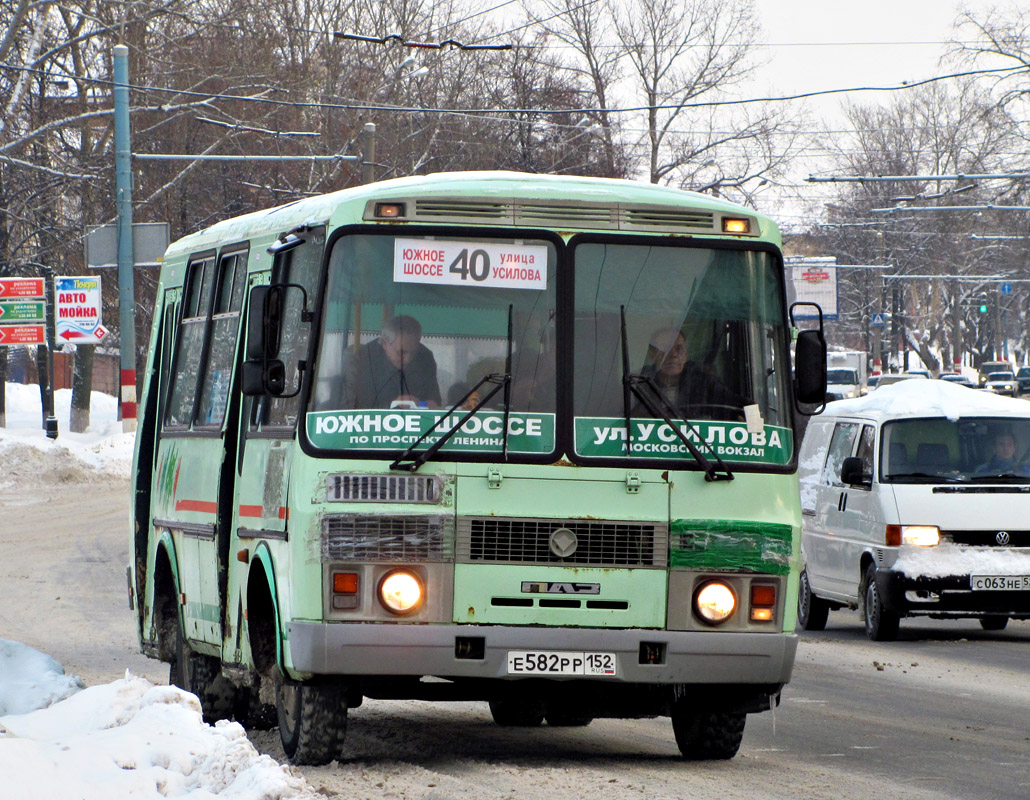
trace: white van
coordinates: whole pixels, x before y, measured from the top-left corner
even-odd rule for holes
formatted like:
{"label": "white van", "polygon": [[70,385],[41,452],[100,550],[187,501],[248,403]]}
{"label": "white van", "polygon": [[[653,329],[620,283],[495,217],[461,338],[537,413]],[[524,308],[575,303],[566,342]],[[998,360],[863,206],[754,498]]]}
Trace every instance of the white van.
{"label": "white van", "polygon": [[902,617],[919,615],[940,618],[976,617],[985,630],[1002,630],[1010,619],[1030,619],[1030,404],[937,380],[910,380],[883,387],[863,398],[828,403],[825,412],[809,422],[799,456],[802,515],[802,571],[798,605],[798,627],[821,631],[831,608],[862,608],[868,637],[874,640],[894,640]]}

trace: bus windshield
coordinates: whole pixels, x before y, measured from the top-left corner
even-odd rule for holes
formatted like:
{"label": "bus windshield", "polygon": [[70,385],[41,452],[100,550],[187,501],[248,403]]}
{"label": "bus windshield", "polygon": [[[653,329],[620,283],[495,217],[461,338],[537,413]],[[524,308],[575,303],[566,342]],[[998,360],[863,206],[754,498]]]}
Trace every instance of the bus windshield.
{"label": "bus windshield", "polygon": [[[574,392],[575,453],[581,457],[691,460],[691,454],[666,423],[660,423],[637,396],[625,397],[622,338],[625,334],[629,371],[662,397],[673,418],[694,421],[694,429],[727,460],[786,464],[791,456],[788,383],[785,327],[779,271],[770,252],[674,245],[584,241],[575,248]],[[626,416],[631,418],[632,442],[627,455]]]}
{"label": "bus windshield", "polygon": [[[441,417],[441,411],[460,403],[462,410],[475,408],[493,388],[499,389],[442,449],[451,454],[545,454],[555,450],[556,362],[556,246],[550,241],[526,239],[397,236],[377,234],[351,234],[337,239],[330,256],[318,360],[307,433],[312,444],[318,448],[390,452],[407,449]],[[442,435],[461,418],[456,411],[453,420],[445,419],[438,429]],[[501,383],[511,351],[511,382]],[[504,420],[508,422],[507,437],[502,436]]]}

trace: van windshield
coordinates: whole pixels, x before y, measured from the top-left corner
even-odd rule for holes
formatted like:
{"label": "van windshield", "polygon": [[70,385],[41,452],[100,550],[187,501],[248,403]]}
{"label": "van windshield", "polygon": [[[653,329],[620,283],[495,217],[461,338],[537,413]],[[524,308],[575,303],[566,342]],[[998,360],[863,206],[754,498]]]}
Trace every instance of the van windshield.
{"label": "van windshield", "polygon": [[857,370],[844,368],[833,368],[827,370],[827,384],[855,384],[859,383]]}
{"label": "van windshield", "polygon": [[1030,419],[1010,418],[963,418],[953,421],[942,418],[902,419],[884,425],[881,449],[880,481],[887,483],[993,482],[1030,483]]}

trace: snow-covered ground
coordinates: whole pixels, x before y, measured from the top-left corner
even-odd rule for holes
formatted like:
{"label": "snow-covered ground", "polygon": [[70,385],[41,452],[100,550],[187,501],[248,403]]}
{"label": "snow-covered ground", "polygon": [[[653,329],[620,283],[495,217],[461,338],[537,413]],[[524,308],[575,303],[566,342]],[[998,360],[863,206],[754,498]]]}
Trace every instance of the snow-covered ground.
{"label": "snow-covered ground", "polygon": [[[78,677],[65,675],[61,665],[45,654],[4,638],[0,629],[0,797],[22,800],[66,798],[105,800],[165,798],[267,800],[318,796],[299,773],[256,751],[239,723],[204,724],[197,698],[174,687],[158,685],[127,672],[124,678],[107,684],[85,687]],[[133,434],[122,434],[115,398],[99,393],[92,394],[91,425],[85,434],[68,433],[70,390],[57,391],[55,401],[60,433],[56,440],[47,439],[43,431],[38,387],[6,384],[7,428],[0,428],[0,462],[5,465],[0,484],[5,500],[31,481],[88,483],[92,480],[125,479],[131,466]]]}

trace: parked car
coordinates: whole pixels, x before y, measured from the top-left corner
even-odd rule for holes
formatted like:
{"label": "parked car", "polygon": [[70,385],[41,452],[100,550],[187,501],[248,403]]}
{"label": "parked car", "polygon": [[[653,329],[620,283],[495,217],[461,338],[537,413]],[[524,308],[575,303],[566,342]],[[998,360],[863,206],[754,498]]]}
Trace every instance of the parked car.
{"label": "parked car", "polygon": [[[942,373],[939,377],[939,379],[970,388],[979,388],[978,384],[966,376],[960,373]],[[1028,382],[1030,382],[1030,375],[1028,375]]]}
{"label": "parked car", "polygon": [[1030,619],[1030,461],[1030,404],[988,393],[972,392],[949,382],[908,380],[879,388],[866,397],[829,404],[823,414],[810,420],[799,457],[802,516],[802,570],[798,604],[798,625],[803,629],[822,630],[830,608],[861,608],[869,639],[894,640],[903,617],[977,618],[985,630],[1002,630],[1010,619]]}
{"label": "parked car", "polygon": [[1016,395],[1018,385],[1015,376],[1011,371],[1005,372],[993,372],[988,374],[986,383],[983,388],[988,391],[994,392],[1011,396]]}
{"label": "parked car", "polygon": [[1024,366],[1025,367],[1020,367],[1016,373],[1016,378],[1018,386],[1018,392],[1022,394],[1030,392],[1030,367]]}

